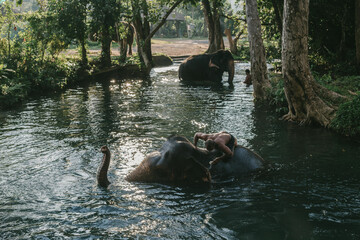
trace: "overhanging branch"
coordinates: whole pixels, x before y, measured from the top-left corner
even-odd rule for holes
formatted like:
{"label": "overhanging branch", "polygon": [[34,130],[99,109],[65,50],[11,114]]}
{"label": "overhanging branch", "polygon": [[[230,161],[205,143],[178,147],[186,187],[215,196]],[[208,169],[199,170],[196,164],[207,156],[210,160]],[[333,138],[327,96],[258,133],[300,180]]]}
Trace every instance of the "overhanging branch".
{"label": "overhanging branch", "polygon": [[172,12],[180,3],[184,1],[185,0],[178,0],[166,13],[163,17],[159,23],[151,32],[147,37],[144,42],[145,43],[146,43],[151,40],[151,39],[158,30],[165,24],[166,20],[168,17]]}

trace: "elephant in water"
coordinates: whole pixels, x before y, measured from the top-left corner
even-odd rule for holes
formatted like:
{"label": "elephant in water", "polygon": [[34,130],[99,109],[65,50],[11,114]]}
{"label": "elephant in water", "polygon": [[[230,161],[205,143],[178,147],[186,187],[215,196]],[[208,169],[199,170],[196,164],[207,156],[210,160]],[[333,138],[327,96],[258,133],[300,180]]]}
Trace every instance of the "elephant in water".
{"label": "elephant in water", "polygon": [[217,52],[210,54],[205,54],[195,55],[191,56],[185,60],[180,64],[178,72],[180,81],[181,80],[193,82],[196,81],[209,81],[219,83],[222,81],[222,76],[225,71],[229,73],[228,78],[228,83],[232,85],[235,70],[234,69],[234,59],[231,53],[227,50],[218,50]]}
{"label": "elephant in water", "polygon": [[[216,150],[210,152],[205,149],[195,147],[189,140],[184,137],[178,136],[171,136],[163,145],[160,150],[150,154],[125,178],[127,181],[142,182],[177,183],[211,183],[212,178],[223,177],[241,177],[256,173],[267,168],[265,161],[259,155],[244,147],[238,146],[235,148],[233,157],[225,162],[220,162],[214,166],[209,170],[209,163],[222,153]],[[102,163],[99,168],[98,175],[98,182],[100,186],[108,187],[109,183],[107,176],[107,171],[110,160],[110,153],[107,147],[103,147],[102,151],[104,154]]]}

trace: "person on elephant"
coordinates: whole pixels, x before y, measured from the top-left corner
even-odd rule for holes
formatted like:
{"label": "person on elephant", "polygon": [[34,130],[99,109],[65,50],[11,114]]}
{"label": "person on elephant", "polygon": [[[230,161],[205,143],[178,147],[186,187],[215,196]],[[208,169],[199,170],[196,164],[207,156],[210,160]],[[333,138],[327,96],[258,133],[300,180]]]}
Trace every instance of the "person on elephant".
{"label": "person on elephant", "polygon": [[248,86],[252,85],[252,81],[250,73],[250,70],[248,69],[245,70],[246,76],[246,78],[244,82],[242,83],[244,83]]}
{"label": "person on elephant", "polygon": [[210,134],[201,133],[199,132],[194,135],[194,144],[196,148],[197,144],[197,143],[199,139],[200,139],[205,141],[205,146],[208,151],[213,151],[211,150],[217,149],[223,152],[223,155],[214,159],[214,160],[210,162],[210,166],[216,164],[220,161],[226,161],[232,157],[233,155],[234,150],[237,145],[237,141],[235,137],[229,133],[224,131],[222,131],[222,132]]}

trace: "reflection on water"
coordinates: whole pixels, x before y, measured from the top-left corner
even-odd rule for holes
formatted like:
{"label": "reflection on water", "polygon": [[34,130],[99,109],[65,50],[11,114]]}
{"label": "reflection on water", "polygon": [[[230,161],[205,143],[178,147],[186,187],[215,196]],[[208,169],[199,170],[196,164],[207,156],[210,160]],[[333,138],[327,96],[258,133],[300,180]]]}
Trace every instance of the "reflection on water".
{"label": "reflection on water", "polygon": [[[95,238],[216,239],[360,239],[360,198],[359,194],[360,156],[359,142],[340,136],[325,129],[298,126],[280,121],[272,109],[253,107],[252,87],[248,88],[242,83],[247,65],[237,64],[234,82],[235,88],[230,88],[225,82],[223,86],[191,86],[180,83],[177,77],[177,66],[153,69],[150,80],[131,79],[119,80],[100,79],[96,82],[70,89],[61,94],[29,101],[21,109],[0,113],[0,238],[11,239],[45,238]],[[275,170],[263,179],[213,184],[210,189],[201,189],[153,184],[128,183],[124,179],[127,173],[139,164],[146,154],[159,148],[168,135],[177,133],[191,139],[195,131],[214,132],[223,130],[228,131],[238,137],[239,143],[254,150],[272,163]],[[96,170],[101,159],[100,146],[107,144],[113,154],[108,175],[112,184],[107,190],[96,187],[95,179]]]}

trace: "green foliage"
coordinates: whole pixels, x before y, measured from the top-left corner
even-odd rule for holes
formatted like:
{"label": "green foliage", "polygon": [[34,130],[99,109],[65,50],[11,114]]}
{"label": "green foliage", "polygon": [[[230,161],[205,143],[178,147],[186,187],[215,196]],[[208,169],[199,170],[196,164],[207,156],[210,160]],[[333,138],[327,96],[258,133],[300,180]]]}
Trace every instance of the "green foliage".
{"label": "green foliage", "polygon": [[287,113],[288,109],[288,105],[286,97],[284,91],[284,82],[280,75],[278,74],[272,74],[270,77],[270,81],[272,88],[271,88],[269,93],[268,94],[270,97],[270,105],[272,105],[276,107],[276,112],[283,114]]}
{"label": "green foliage", "polygon": [[241,44],[239,48],[238,49],[238,54],[233,56],[235,60],[244,61],[250,61],[250,50],[249,46],[248,46]]}
{"label": "green foliage", "polygon": [[15,75],[16,77],[16,73],[14,70],[6,68],[4,65],[0,65],[0,108],[2,104],[3,105],[11,105],[17,103],[27,95],[28,88],[29,87],[25,84],[21,82],[16,78],[14,79]]}
{"label": "green foliage", "polygon": [[341,105],[340,106],[336,114],[336,116],[331,123],[330,127],[342,133],[343,134],[350,136],[360,135],[360,95],[355,96],[352,100]]}
{"label": "green foliage", "polygon": [[312,72],[313,76],[314,76],[315,80],[323,86],[329,89],[342,95],[345,95],[352,96],[355,92],[360,91],[360,76],[347,76],[339,77],[335,78],[331,72],[326,74],[322,75],[316,72]]}
{"label": "green foliage", "polygon": [[[262,29],[263,36],[266,41],[275,41],[279,43],[280,43],[281,39],[281,36],[280,29],[278,29],[278,24],[276,21],[276,14],[275,10],[274,5],[275,4],[282,7],[283,3],[283,1],[282,0],[279,4],[279,0],[266,0],[262,1],[256,1],[258,2],[258,6],[259,18],[261,19]],[[278,44],[278,49],[280,45],[281,44]]]}

